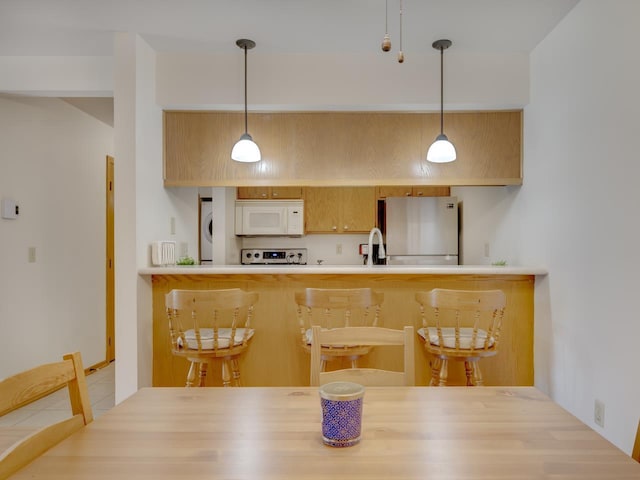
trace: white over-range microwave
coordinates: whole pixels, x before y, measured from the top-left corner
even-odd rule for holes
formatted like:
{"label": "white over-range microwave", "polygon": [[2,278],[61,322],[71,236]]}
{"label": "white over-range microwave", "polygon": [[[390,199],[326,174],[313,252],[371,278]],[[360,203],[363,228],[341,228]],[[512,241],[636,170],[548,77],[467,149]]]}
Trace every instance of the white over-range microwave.
{"label": "white over-range microwave", "polygon": [[245,236],[302,236],[304,232],[304,205],[303,200],[237,200],[235,204],[235,234]]}

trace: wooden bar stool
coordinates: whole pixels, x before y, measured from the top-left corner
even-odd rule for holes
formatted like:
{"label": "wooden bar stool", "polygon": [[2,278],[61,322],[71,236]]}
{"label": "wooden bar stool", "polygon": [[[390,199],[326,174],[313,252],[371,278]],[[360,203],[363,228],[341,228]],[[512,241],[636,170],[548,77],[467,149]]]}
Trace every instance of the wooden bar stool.
{"label": "wooden bar stool", "polygon": [[258,299],[258,293],[244,291],[240,289],[208,290],[180,290],[174,289],[166,295],[165,302],[169,326],[172,350],[172,354],[185,358],[191,362],[186,383],[187,387],[194,386],[197,373],[199,377],[198,386],[204,387],[208,364],[217,359],[222,359],[222,380],[224,386],[231,386],[231,376],[236,387],[241,385],[238,358],[246,351],[255,332],[251,327],[254,305]]}
{"label": "wooden bar stool", "polygon": [[[324,329],[359,326],[378,326],[381,305],[383,301],[383,294],[373,291],[369,288],[341,289],[330,289],[308,288],[303,291],[295,293],[300,331],[301,344],[304,350],[310,353],[312,340],[312,326],[317,325]],[[349,361],[352,368],[356,368],[358,358],[370,352],[373,346],[337,346],[321,346],[321,371],[325,371],[327,362],[339,359],[345,359]]]}
{"label": "wooden bar stool", "polygon": [[445,386],[447,382],[449,360],[464,361],[467,386],[483,385],[482,374],[478,363],[479,359],[497,354],[501,326],[505,305],[505,294],[500,290],[471,291],[461,290],[433,289],[427,292],[416,292],[416,299],[420,306],[420,312],[423,326],[417,332],[427,351],[432,356],[432,377],[429,385]]}

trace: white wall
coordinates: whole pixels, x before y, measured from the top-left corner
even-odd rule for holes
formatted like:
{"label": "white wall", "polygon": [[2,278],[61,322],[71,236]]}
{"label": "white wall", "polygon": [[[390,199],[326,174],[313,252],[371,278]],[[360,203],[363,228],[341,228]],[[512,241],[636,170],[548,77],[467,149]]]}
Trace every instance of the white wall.
{"label": "white wall", "polygon": [[[431,55],[413,57],[401,65],[385,55],[267,55],[260,53],[259,45],[248,54],[248,110],[334,110],[338,109],[387,110],[440,110],[440,57],[435,49]],[[174,54],[162,53],[157,55],[157,102],[165,108],[220,109],[243,109],[244,57],[240,48],[234,55]],[[455,45],[445,54],[445,109],[490,109],[521,108],[528,102],[529,86],[529,67],[527,54],[478,55],[456,52]]]}
{"label": "white wall", "polygon": [[[640,203],[638,147],[640,65],[637,60],[640,37],[640,3],[635,0],[582,0],[531,55],[531,102],[525,111],[525,135],[524,182],[504,220],[506,227],[501,233],[501,242],[519,245],[517,260],[527,264],[547,264],[550,274],[536,285],[535,383],[559,403],[624,450],[630,451],[640,413],[640,385],[637,381],[639,322],[637,309],[640,231],[636,209]],[[597,398],[605,403],[605,429],[596,426],[593,420],[594,402]]]}
{"label": "white wall", "polygon": [[[86,368],[105,359],[106,346],[105,333],[105,208],[105,185],[106,155],[113,155],[113,129],[63,101],[56,99],[13,96],[0,96],[0,198],[12,198],[18,202],[21,211],[17,220],[0,219],[0,331],[0,378],[42,363],[59,360],[64,353],[80,349]],[[36,247],[36,263],[28,263],[28,247]]]}

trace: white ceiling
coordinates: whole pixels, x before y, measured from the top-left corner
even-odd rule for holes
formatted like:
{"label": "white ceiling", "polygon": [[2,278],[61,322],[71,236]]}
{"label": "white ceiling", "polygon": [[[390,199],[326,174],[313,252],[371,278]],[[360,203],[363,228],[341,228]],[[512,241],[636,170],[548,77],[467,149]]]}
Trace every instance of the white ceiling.
{"label": "white ceiling", "polygon": [[[385,31],[385,1],[388,2],[388,29],[396,52],[399,44],[399,0],[0,0],[0,56],[63,55],[112,55],[113,31],[138,32],[156,51],[225,53],[236,51],[235,39],[250,38],[257,42],[255,53],[356,53],[378,51]],[[403,32],[403,50],[408,60],[411,55],[432,51],[431,43],[438,38],[450,38],[457,50],[473,52],[530,52],[580,0],[402,0],[404,13]]]}

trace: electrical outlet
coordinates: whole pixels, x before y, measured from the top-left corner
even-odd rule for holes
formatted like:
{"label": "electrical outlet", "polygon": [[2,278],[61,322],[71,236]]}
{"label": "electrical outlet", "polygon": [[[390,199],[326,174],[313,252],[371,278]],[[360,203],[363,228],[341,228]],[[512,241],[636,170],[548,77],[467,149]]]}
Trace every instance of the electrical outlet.
{"label": "electrical outlet", "polygon": [[28,262],[31,263],[35,263],[36,261],[36,247],[29,247],[28,250]]}
{"label": "electrical outlet", "polygon": [[597,425],[604,428],[605,410],[605,406],[603,402],[599,400],[595,399],[594,412],[594,420]]}
{"label": "electrical outlet", "polygon": [[175,217],[170,217],[170,233],[171,235],[175,235],[176,231],[176,222]]}
{"label": "electrical outlet", "polygon": [[489,242],[485,242],[484,247],[484,256],[488,258],[489,256],[490,258],[490,246]]}
{"label": "electrical outlet", "polygon": [[342,245],[343,244],[339,243],[337,244],[336,245],[336,254],[341,255],[342,253]]}

